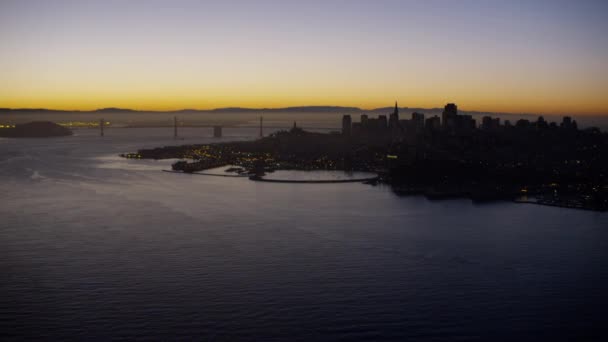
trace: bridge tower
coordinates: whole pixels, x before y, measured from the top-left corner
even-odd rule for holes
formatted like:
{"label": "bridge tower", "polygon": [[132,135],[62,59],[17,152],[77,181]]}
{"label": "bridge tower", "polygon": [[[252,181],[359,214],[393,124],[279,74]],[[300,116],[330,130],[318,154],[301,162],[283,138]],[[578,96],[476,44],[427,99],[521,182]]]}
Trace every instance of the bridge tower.
{"label": "bridge tower", "polygon": [[260,119],[260,129],[259,134],[261,139],[263,136],[263,116],[261,116]]}
{"label": "bridge tower", "polygon": [[177,116],[174,116],[174,139],[177,139],[178,135],[177,124]]}

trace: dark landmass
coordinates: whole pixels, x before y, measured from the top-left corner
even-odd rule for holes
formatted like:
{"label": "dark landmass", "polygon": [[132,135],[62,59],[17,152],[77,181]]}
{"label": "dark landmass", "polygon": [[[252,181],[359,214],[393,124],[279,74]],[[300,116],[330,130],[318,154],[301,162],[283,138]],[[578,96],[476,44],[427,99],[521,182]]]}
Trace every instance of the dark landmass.
{"label": "dark landmass", "polygon": [[105,108],[97,109],[90,112],[95,113],[123,113],[121,112],[133,113],[137,112],[136,110],[119,108],[111,107],[107,108]]}
{"label": "dark landmass", "polygon": [[0,137],[12,137],[16,138],[23,137],[49,137],[68,136],[74,134],[71,130],[67,128],[51,122],[43,121],[36,122],[32,122],[24,124],[19,124],[13,127],[0,129]]}
{"label": "dark landmass", "polygon": [[170,146],[139,151],[126,157],[161,159],[166,158],[180,158],[193,160],[176,162],[173,166],[174,170],[190,173],[226,165],[238,165],[242,172],[256,177],[277,169],[367,171],[379,173],[382,182],[389,184],[398,195],[421,194],[433,199],[465,197],[478,201],[505,200],[604,211],[608,209],[608,135],[595,128],[579,130],[576,122],[566,116],[561,124],[548,123],[541,117],[534,122],[522,119],[513,124],[508,121],[501,124],[499,119],[484,117],[480,126],[470,115],[458,115],[456,105],[447,105],[441,119],[437,116],[425,119],[423,115],[414,112],[409,120],[399,120],[398,108],[387,116],[382,115],[377,118],[362,117],[360,122],[352,124],[350,115],[344,115],[342,131],[328,134],[308,132],[294,126],[290,131],[281,131],[255,141],[200,145]]}
{"label": "dark landmass", "polygon": [[340,113],[349,112],[357,112],[383,110],[383,108],[366,110],[356,107],[328,106],[299,106],[295,107],[271,108],[256,108],[234,107],[229,107],[210,109],[185,109],[161,111],[149,110],[137,110],[131,109],[110,107],[87,111],[77,110],[59,110],[40,108],[0,108],[0,113],[21,112],[52,113],[118,113],[122,112],[133,113],[167,113],[171,114],[182,113],[231,113],[254,112],[294,112],[298,113],[309,112],[307,113],[316,112],[322,113],[331,112],[336,112]]}
{"label": "dark landmass", "polygon": [[344,152],[351,149],[350,143],[337,133],[328,134],[308,132],[297,128],[290,131],[282,131],[255,141],[217,143],[219,144],[199,145],[169,146],[161,148],[141,150],[134,154],[122,155],[126,157],[149,159],[166,159],[170,158],[191,159],[192,162],[181,161],[174,164],[172,169],[187,172],[195,172],[227,165],[236,165],[251,174],[261,174],[279,169],[290,170],[349,170],[374,171],[375,164],[369,163],[369,156],[357,156],[367,152],[361,149],[351,156],[346,156]]}

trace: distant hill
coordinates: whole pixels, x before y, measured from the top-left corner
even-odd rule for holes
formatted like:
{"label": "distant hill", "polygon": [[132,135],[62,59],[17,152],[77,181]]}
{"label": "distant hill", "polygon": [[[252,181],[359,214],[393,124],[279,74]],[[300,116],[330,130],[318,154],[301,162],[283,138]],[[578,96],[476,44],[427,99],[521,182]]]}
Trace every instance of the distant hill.
{"label": "distant hill", "polygon": [[[387,107],[371,109],[363,109],[356,107],[328,106],[297,106],[295,107],[271,108],[255,108],[233,107],[227,107],[211,109],[188,109],[161,111],[145,110],[138,110],[123,108],[110,107],[87,111],[71,110],[59,110],[40,108],[19,108],[15,109],[7,108],[0,108],[0,114],[7,113],[37,113],[41,114],[48,113],[76,113],[80,114],[93,113],[157,113],[180,114],[223,113],[254,113],[258,112],[271,113],[352,113],[383,112],[392,112],[394,107]],[[401,111],[428,111],[441,110],[438,108],[428,109],[400,107]]]}
{"label": "distant hill", "polygon": [[106,108],[97,109],[91,112],[102,113],[111,113],[130,112],[136,112],[136,110],[119,108],[112,107]]}
{"label": "distant hill", "polygon": [[61,110],[57,110],[41,108],[0,108],[0,114],[5,113],[19,113],[23,112],[30,113],[43,113],[47,112],[52,113],[65,113],[72,112],[74,111]]}
{"label": "distant hill", "polygon": [[254,112],[317,112],[321,113],[326,112],[361,112],[374,111],[377,109],[368,110],[364,110],[357,107],[325,106],[299,106],[297,107],[269,108],[255,108],[233,107],[227,107],[211,109],[188,109],[161,111],[147,110],[138,110],[123,108],[110,107],[87,111],[73,110],[59,110],[40,108],[0,108],[0,113],[36,112],[37,113],[119,113],[123,112],[128,113],[231,113]]}
{"label": "distant hill", "polygon": [[45,137],[68,136],[73,134],[71,130],[51,122],[45,121],[39,121],[23,124],[19,124],[12,128],[6,128],[0,129],[0,137],[11,137],[15,138],[24,137]]}
{"label": "distant hill", "polygon": [[[102,113],[117,114],[123,113],[136,114],[158,113],[163,114],[187,114],[224,113],[228,114],[237,113],[296,113],[300,114],[307,113],[326,113],[349,114],[355,115],[367,113],[374,114],[391,114],[395,107],[383,107],[371,109],[363,109],[356,107],[328,106],[297,106],[295,107],[271,108],[259,108],[227,107],[211,109],[188,109],[161,111],[147,110],[139,110],[123,108],[110,107],[87,111],[71,110],[59,110],[40,108],[19,108],[15,109],[7,108],[0,108],[0,115],[7,114],[25,113],[32,114],[43,114],[47,113],[52,114],[98,114]],[[436,115],[442,112],[444,108],[428,108],[406,107],[399,107],[400,114],[406,119],[412,112],[419,112],[431,115]],[[535,117],[539,114],[527,113],[513,113],[487,112],[459,110],[459,114],[466,114],[475,116],[490,115],[515,115],[521,117]],[[572,115],[577,116],[574,112]]]}

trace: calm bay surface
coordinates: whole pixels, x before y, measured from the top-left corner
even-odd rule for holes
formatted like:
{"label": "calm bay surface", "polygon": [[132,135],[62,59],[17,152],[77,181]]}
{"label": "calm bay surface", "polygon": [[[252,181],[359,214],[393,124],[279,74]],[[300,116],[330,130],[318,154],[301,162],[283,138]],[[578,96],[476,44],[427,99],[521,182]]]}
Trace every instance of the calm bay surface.
{"label": "calm bay surface", "polygon": [[[389,187],[360,184],[283,184],[254,182],[241,178],[213,177],[164,173],[172,161],[124,160],[116,155],[145,147],[212,142],[210,129],[182,129],[183,140],[173,140],[171,128],[116,129],[108,129],[103,139],[93,130],[80,130],[72,137],[45,139],[0,139],[0,335],[3,340],[40,339],[68,340],[115,339],[167,340],[195,338],[209,340],[518,340],[607,340],[604,315],[608,302],[608,214],[502,202],[479,205],[467,200],[430,201],[422,197],[397,197]],[[257,129],[224,129],[224,139],[254,139]]]}

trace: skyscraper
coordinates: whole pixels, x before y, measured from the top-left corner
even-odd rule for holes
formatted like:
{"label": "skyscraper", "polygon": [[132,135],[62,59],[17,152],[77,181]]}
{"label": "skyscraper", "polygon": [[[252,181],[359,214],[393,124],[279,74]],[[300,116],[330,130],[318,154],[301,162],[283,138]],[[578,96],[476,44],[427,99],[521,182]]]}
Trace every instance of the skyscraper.
{"label": "skyscraper", "polygon": [[396,100],[395,105],[395,106],[393,114],[398,117],[396,118],[398,119],[398,118],[399,111],[397,102]]}
{"label": "skyscraper", "polygon": [[559,125],[563,128],[568,129],[572,129],[576,130],[577,128],[577,124],[575,120],[572,120],[572,118],[568,116],[565,116],[563,119],[562,123]]}
{"label": "skyscraper", "polygon": [[500,119],[498,118],[493,118],[489,116],[483,116],[482,121],[481,128],[485,130],[494,130],[499,128],[500,124]]}
{"label": "skyscraper", "polygon": [[441,126],[440,119],[437,115],[434,116],[427,119],[426,120],[425,125],[426,129],[434,131],[435,130],[439,130]]}
{"label": "skyscraper", "polygon": [[442,114],[442,126],[446,129],[453,129],[455,125],[456,117],[458,113],[457,107],[456,104],[452,103],[448,103],[444,108],[444,110]]}
{"label": "skyscraper", "polygon": [[420,129],[424,127],[425,120],[424,119],[424,115],[423,113],[414,112],[412,115],[411,120],[416,128],[416,129]]}
{"label": "skyscraper", "polygon": [[387,119],[386,115],[379,115],[378,118],[378,128],[382,130],[386,129],[388,125],[387,124]]}
{"label": "skyscraper", "polygon": [[389,115],[389,120],[388,124],[389,128],[394,129],[395,129],[398,127],[399,123],[399,112],[397,102],[395,102],[395,107],[393,113]]}
{"label": "skyscraper", "polygon": [[363,127],[366,127],[367,125],[368,119],[368,115],[364,114],[362,114],[360,118],[360,122]]}
{"label": "skyscraper", "polygon": [[350,136],[351,134],[351,132],[352,120],[350,115],[344,115],[342,119],[342,134],[345,135]]}

